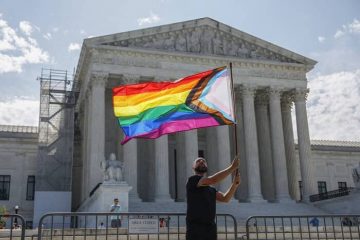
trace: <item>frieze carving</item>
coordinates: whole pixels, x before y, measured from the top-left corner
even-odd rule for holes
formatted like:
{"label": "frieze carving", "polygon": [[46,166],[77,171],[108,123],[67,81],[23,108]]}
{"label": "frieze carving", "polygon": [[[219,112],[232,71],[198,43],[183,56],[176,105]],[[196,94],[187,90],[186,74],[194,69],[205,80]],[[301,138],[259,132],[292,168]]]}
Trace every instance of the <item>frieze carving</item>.
{"label": "frieze carving", "polygon": [[[180,56],[155,52],[149,53],[137,52],[136,50],[132,49],[127,50],[123,49],[120,51],[114,51],[110,49],[98,49],[101,53],[97,59],[93,59],[92,62],[128,66],[133,66],[153,68],[160,68],[162,61],[173,62],[179,63],[180,62],[198,64],[227,65],[228,61],[224,60],[207,58],[200,55],[196,57]],[[306,80],[305,71],[301,66],[278,66],[277,63],[271,64],[271,62],[264,63],[254,62],[234,62],[233,66],[237,68],[241,68],[241,75],[243,76],[262,77],[284,79],[302,80]],[[157,62],[157,59],[161,60]]]}
{"label": "frieze carving", "polygon": [[296,61],[265,48],[244,40],[222,31],[206,26],[201,26],[190,29],[186,29],[164,33],[159,33],[146,36],[127,39],[105,43],[102,45],[118,46],[123,47],[160,50],[172,52],[181,52],[200,53],[206,55],[211,55],[230,56],[247,59],[266,60],[280,62],[299,63]]}

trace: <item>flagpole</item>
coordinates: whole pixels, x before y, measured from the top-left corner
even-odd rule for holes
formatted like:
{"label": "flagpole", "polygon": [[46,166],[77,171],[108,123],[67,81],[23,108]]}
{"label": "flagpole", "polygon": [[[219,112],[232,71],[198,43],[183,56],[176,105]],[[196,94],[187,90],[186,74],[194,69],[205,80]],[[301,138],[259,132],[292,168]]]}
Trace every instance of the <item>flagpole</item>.
{"label": "flagpole", "polygon": [[[232,66],[232,62],[229,63],[230,69],[230,73],[231,85],[232,91],[233,107],[234,117],[235,123],[233,127],[234,135],[233,133],[234,138],[235,152],[235,156],[238,157],[238,143],[237,139],[238,139],[237,135],[237,131],[236,114],[236,105],[235,92],[233,79]],[[238,172],[238,168],[236,171]]]}
{"label": "flagpole", "polygon": [[[235,121],[236,122],[236,112],[235,95],[233,79],[232,67],[232,63],[231,61],[229,65],[230,67],[230,75],[231,83],[232,93],[233,105],[234,119]],[[235,155],[238,155],[238,151],[237,136],[237,123],[236,123],[235,123],[233,129],[234,129],[234,137],[235,151]]]}

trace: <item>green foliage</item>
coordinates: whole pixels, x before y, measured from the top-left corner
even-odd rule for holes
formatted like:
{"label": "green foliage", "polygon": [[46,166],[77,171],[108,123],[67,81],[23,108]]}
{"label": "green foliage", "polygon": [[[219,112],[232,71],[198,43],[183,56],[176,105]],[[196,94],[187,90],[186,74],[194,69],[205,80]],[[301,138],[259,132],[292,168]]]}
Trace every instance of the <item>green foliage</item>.
{"label": "green foliage", "polygon": [[0,206],[0,228],[5,227],[7,217],[6,215],[8,214],[7,210],[5,206]]}

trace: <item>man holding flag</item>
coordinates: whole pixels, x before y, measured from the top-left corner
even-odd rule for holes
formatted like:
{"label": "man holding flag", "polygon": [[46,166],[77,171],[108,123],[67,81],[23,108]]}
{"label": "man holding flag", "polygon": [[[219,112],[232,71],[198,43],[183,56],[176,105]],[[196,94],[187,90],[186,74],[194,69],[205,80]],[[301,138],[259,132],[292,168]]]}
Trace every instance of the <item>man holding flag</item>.
{"label": "man holding flag", "polygon": [[[235,124],[235,111],[231,65],[230,62],[230,72],[226,66],[199,73],[171,82],[153,82],[125,85],[113,88],[113,101],[114,113],[125,136],[122,145],[134,138],[154,139],[163,135],[195,129]],[[229,167],[206,178],[207,164],[205,158],[199,158],[194,161],[193,168],[195,175],[189,178],[187,185],[187,231],[186,236],[187,240],[212,240],[217,239],[217,230],[215,222],[216,208],[216,201],[227,202],[232,198],[240,182],[240,177],[238,172],[239,160],[237,156]],[[235,173],[232,184],[226,193],[222,193],[210,186],[220,182],[232,173]],[[236,128],[234,132],[235,155],[237,155]]]}
{"label": "man holding flag", "polygon": [[[236,157],[229,167],[210,176],[206,176],[207,170],[207,164],[205,158],[197,158],[194,162],[192,167],[195,174],[189,178],[186,185],[187,199],[187,207],[186,226],[187,224],[186,240],[217,240],[217,227],[215,222],[216,210],[216,201],[223,202],[229,202],[233,196],[240,183],[240,178],[238,170],[239,163],[239,159]],[[233,181],[226,193],[223,193],[210,186],[218,183],[235,171],[235,175]]]}

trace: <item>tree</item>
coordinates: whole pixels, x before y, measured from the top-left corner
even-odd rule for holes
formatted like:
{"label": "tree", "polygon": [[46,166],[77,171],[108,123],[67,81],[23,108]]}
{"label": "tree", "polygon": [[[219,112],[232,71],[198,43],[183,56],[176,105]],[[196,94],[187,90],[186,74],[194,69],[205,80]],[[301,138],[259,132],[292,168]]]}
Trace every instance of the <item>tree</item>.
{"label": "tree", "polygon": [[5,206],[0,206],[0,229],[5,227],[6,225],[6,221],[8,217],[8,212]]}

